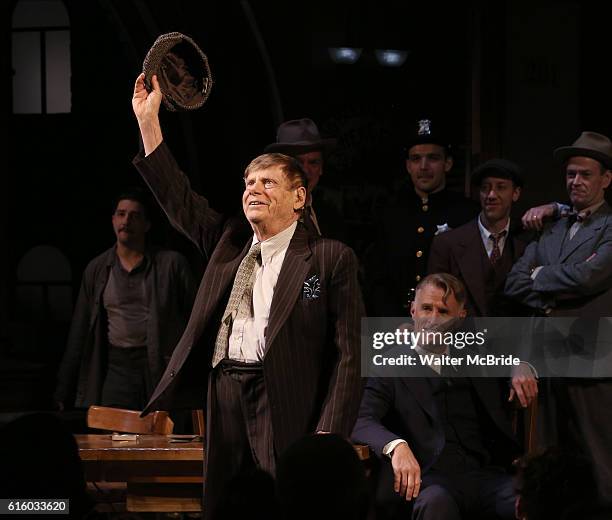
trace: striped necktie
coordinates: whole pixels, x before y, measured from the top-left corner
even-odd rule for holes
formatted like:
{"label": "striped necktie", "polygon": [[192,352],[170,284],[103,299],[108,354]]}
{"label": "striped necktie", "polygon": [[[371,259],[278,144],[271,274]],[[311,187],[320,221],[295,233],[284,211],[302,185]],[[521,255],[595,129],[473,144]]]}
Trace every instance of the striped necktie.
{"label": "striped necktie", "polygon": [[494,266],[501,256],[499,244],[500,240],[506,235],[507,231],[504,230],[498,233],[491,233],[488,238],[493,242],[493,247],[490,256],[490,261]]}

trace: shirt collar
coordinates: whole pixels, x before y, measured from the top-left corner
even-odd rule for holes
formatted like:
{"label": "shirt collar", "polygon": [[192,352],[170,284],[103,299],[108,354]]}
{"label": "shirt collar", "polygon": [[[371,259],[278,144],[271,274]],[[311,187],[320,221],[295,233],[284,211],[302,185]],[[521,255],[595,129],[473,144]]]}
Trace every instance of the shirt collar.
{"label": "shirt collar", "polygon": [[[603,204],[604,204],[605,200],[602,200],[602,201],[598,203],[588,207],[576,213],[581,214],[582,214],[590,216],[600,209]],[[574,207],[573,209],[572,207],[573,211],[577,211]]]}
{"label": "shirt collar", "polygon": [[[297,227],[297,221],[296,221],[284,230],[270,238],[262,242],[261,243],[261,251],[262,265],[268,264],[276,254],[287,249]],[[259,241],[255,234],[253,237],[252,245],[256,244]]]}
{"label": "shirt collar", "polygon": [[[484,240],[489,240],[490,235],[494,234],[490,232],[482,223],[481,219],[482,213],[480,213],[477,219],[480,232]],[[507,237],[509,233],[510,223],[510,219],[509,217],[506,225],[503,230],[500,230],[506,232],[504,236]]]}

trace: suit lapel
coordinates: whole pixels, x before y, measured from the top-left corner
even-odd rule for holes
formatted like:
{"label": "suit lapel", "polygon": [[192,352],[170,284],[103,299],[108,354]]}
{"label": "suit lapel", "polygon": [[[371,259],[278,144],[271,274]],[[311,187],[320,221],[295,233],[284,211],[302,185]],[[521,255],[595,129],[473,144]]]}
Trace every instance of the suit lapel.
{"label": "suit lapel", "polygon": [[466,288],[471,294],[474,303],[482,315],[486,315],[486,297],[483,273],[481,267],[481,253],[483,246],[477,221],[473,220],[468,232],[458,244],[457,261],[462,277],[466,282]]}
{"label": "suit lapel", "polygon": [[309,235],[305,228],[298,224],[296,230],[287,250],[275,288],[271,304],[269,321],[265,334],[266,341],[265,350],[267,352],[279,331],[293,309],[311,267],[310,258],[312,254],[308,243]]}
{"label": "suit lapel", "polygon": [[594,237],[605,223],[607,219],[607,215],[599,215],[597,211],[590,220],[578,229],[575,235],[571,240],[567,239],[564,245],[560,259],[560,262],[564,262],[573,253],[586,242]]}
{"label": "suit lapel", "polygon": [[547,251],[547,263],[557,263],[561,255],[561,250],[567,230],[567,220],[563,219],[555,224],[552,228],[545,232],[545,236],[543,240]]}
{"label": "suit lapel", "polygon": [[[236,273],[241,262],[248,252],[252,243],[252,234],[247,239],[244,237],[244,242],[221,241],[216,248],[197,295],[194,309],[201,309],[196,317],[198,325],[195,330],[194,337],[199,337],[202,332],[202,328],[208,323],[211,316],[220,304],[221,298],[225,295],[235,278]],[[206,293],[202,290],[204,286],[210,289]]]}

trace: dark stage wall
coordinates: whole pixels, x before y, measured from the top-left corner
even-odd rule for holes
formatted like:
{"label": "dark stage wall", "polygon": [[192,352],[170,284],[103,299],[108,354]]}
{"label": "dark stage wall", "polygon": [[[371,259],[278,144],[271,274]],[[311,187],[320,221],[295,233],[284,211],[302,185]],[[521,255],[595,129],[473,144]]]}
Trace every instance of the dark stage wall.
{"label": "dark stage wall", "polygon": [[[275,138],[276,125],[283,119],[312,117],[324,134],[339,138],[338,149],[328,157],[324,180],[350,225],[354,245],[360,255],[377,233],[372,222],[386,195],[404,177],[401,144],[409,123],[426,115],[449,126],[457,149],[456,168],[448,183],[455,189],[464,191],[466,175],[479,161],[499,154],[521,162],[528,176],[523,206],[563,197],[563,181],[551,158],[552,148],[571,143],[583,128],[612,134],[608,81],[607,30],[603,4],[595,2],[419,2],[263,2],[217,1],[65,0],[69,20],[72,106],[69,114],[19,115],[12,114],[12,16],[17,2],[3,2],[0,8],[2,97],[0,116],[9,136],[1,145],[7,158],[0,182],[0,291],[0,410],[49,407],[55,367],[62,353],[69,320],[44,306],[45,295],[23,297],[17,274],[20,259],[34,246],[47,245],[60,249],[68,261],[72,278],[59,280],[74,294],[87,261],[113,243],[110,199],[122,186],[141,183],[130,162],[139,147],[137,126],[131,111],[131,90],[147,50],[159,34],[176,30],[192,36],[208,55],[215,82],[210,99],[200,111],[185,114],[163,113],[165,136],[194,185],[222,210],[238,210],[244,166]],[[187,242],[172,231],[160,213],[156,220],[154,240],[183,251],[198,270],[203,264]],[[362,59],[354,66],[335,65],[329,58],[327,47],[347,45],[363,48]],[[386,69],[376,63],[373,52],[379,48],[407,49],[409,56],[402,68]],[[34,312],[27,304],[33,297],[41,302]],[[258,33],[268,54],[263,56]]]}

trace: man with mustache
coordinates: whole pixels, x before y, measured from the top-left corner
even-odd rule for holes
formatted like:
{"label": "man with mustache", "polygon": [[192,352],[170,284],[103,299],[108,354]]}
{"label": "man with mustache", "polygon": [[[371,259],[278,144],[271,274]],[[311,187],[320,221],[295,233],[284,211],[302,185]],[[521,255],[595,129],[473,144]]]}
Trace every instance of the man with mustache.
{"label": "man with mustache", "polygon": [[443,132],[428,119],[418,120],[416,132],[410,136],[406,148],[405,166],[412,183],[401,186],[380,222],[380,235],[367,262],[368,294],[368,313],[374,316],[405,316],[408,312],[407,304],[412,298],[413,289],[427,273],[427,265],[431,243],[434,236],[458,227],[475,217],[479,209],[477,204],[460,193],[446,189],[446,177],[454,166],[449,143]]}
{"label": "man with mustache", "polygon": [[146,242],[146,235],[151,225],[147,211],[146,195],[134,187],[119,194],[113,208],[112,223],[116,238],[115,245],[90,262],[85,270],[66,348],[59,372],[55,400],[60,410],[74,402],[76,407],[87,407],[93,404],[138,410],[142,410],[154,388],[159,380],[176,342],[184,329],[195,293],[195,284],[188,261],[178,252],[149,247]]}
{"label": "man with mustache", "polygon": [[[554,158],[563,165],[566,186],[573,209],[567,217],[545,226],[538,240],[531,243],[508,275],[505,290],[507,295],[530,307],[535,315],[579,317],[572,326],[573,334],[581,343],[581,352],[588,352],[590,347],[610,343],[609,334],[602,334],[607,320],[597,320],[610,315],[612,307],[612,209],[604,199],[605,192],[612,180],[612,143],[609,138],[598,133],[586,131],[572,145],[555,149]],[[558,406],[565,409],[559,424],[560,442],[584,451],[595,464],[601,498],[612,503],[612,452],[609,441],[612,437],[612,384],[609,379],[577,378],[555,381],[554,392]]]}

